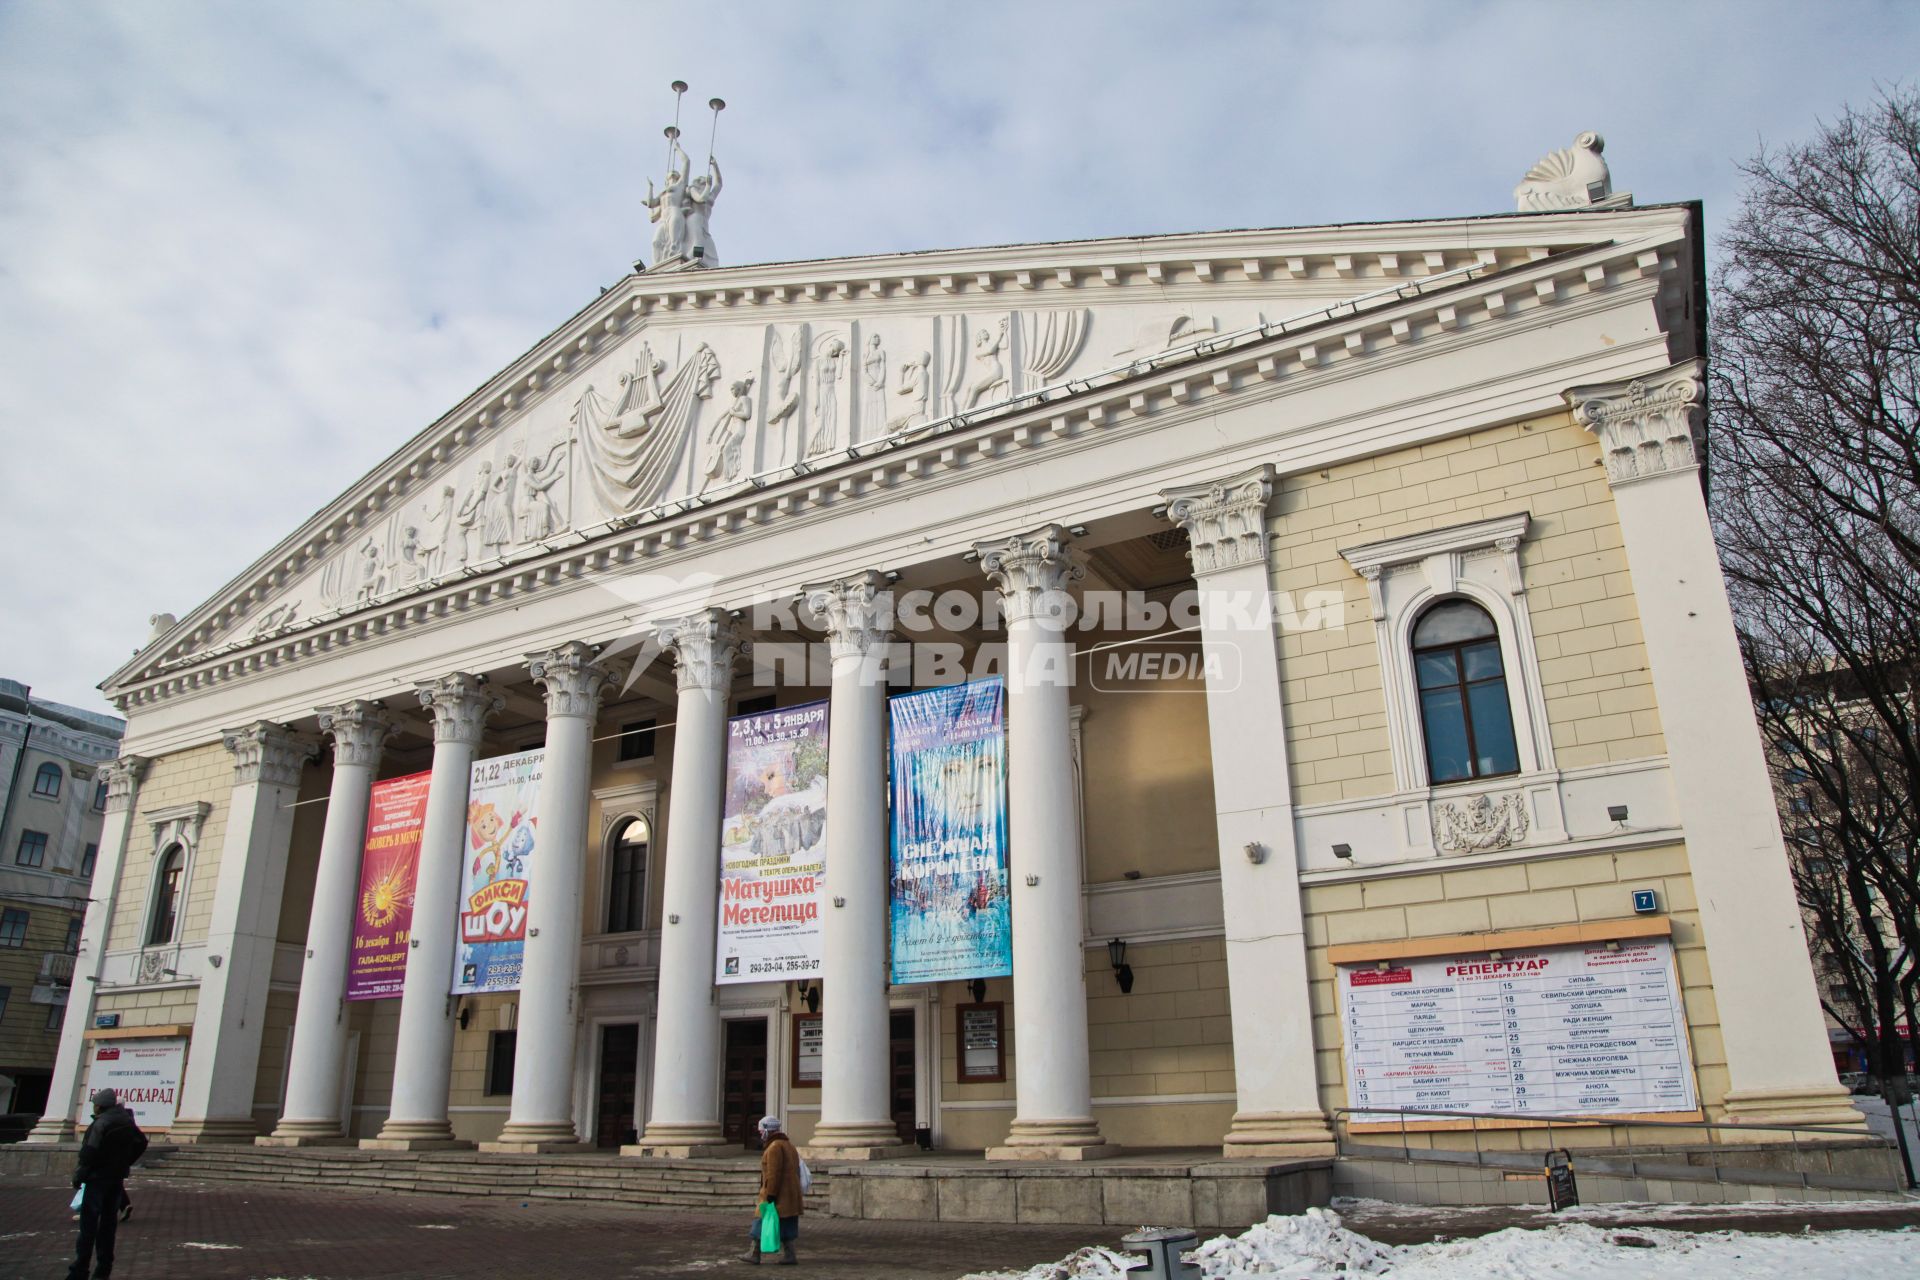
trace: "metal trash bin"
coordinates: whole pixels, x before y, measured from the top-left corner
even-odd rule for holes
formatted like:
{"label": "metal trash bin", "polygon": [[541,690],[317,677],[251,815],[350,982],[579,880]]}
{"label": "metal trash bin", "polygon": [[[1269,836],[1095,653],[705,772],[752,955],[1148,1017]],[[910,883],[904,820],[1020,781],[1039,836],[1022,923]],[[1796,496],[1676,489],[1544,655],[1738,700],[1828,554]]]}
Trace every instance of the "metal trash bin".
{"label": "metal trash bin", "polygon": [[1144,1254],[1144,1258],[1127,1264],[1124,1269],[1130,1273],[1138,1273],[1145,1280],[1188,1280],[1203,1276],[1200,1268],[1182,1261],[1181,1253],[1194,1247],[1197,1241],[1197,1232],[1181,1228],[1144,1228],[1124,1236],[1121,1243],[1125,1249]]}

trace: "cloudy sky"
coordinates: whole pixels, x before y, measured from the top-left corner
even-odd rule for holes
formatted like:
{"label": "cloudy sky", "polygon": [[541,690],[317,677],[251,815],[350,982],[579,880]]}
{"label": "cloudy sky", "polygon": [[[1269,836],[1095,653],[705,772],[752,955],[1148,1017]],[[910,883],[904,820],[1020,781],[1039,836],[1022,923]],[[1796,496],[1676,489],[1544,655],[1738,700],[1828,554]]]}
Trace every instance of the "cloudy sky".
{"label": "cloudy sky", "polygon": [[925,0],[868,3],[310,0],[0,1],[0,670],[46,696],[104,710],[94,686],[145,639],[150,613],[187,613],[378,461],[624,273],[650,238],[640,195],[659,168],[672,78],[689,80],[688,150],[705,154],[710,96],[726,98],[717,148],[728,182],[713,225],[724,260],[736,263],[1018,241],[1499,212],[1530,162],[1588,127],[1604,132],[1616,186],[1645,202],[1703,198],[1716,224],[1737,204],[1739,158],[1805,136],[1817,118],[1915,71],[1920,4],[1675,0],[1656,3]]}

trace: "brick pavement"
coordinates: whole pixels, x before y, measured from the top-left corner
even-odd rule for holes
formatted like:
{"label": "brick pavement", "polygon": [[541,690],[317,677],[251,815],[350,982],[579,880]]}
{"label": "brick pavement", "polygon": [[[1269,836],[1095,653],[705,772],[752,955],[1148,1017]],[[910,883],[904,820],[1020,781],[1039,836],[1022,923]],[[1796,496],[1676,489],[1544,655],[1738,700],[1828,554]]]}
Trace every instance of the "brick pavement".
{"label": "brick pavement", "polygon": [[[134,1218],[120,1229],[116,1280],[369,1280],[392,1277],[474,1280],[588,1277],[598,1280],[715,1274],[766,1275],[735,1259],[747,1243],[747,1223],[736,1216],[641,1210],[584,1202],[401,1195],[139,1179],[128,1184],[135,1203]],[[856,1221],[810,1217],[803,1219],[800,1266],[771,1274],[876,1280],[952,1280],[970,1270],[1032,1267],[1090,1243],[1115,1244],[1125,1228]],[[0,1182],[0,1280],[58,1279],[71,1259],[77,1229],[65,1207],[71,1192],[60,1179],[32,1178]]]}

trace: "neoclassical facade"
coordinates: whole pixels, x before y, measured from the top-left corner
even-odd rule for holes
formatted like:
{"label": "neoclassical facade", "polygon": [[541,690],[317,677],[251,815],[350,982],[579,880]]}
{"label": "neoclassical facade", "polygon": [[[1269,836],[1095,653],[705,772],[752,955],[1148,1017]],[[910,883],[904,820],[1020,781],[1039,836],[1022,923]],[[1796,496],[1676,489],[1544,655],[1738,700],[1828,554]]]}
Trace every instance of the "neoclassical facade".
{"label": "neoclassical facade", "polygon": [[[671,264],[626,277],[149,644],[105,686],[128,716],[75,983],[44,1140],[68,1135],[94,1049],[116,1037],[185,1043],[173,1140],[551,1149],[584,1142],[652,1156],[725,1151],[768,1108],[812,1151],[859,1159],[924,1144],[1005,1158],[1095,1158],[1123,1147],[1217,1145],[1237,1155],[1324,1154],[1352,1108],[1343,973],[1397,975],[1410,959],[1660,939],[1672,952],[1690,1116],[1760,1123],[1858,1123],[1830,1059],[1703,497],[1702,235],[1697,205],[1632,207],[1601,186],[1508,216],[1167,236],[720,268]],[[887,696],[987,671],[1005,676],[1011,976],[890,986]],[[831,713],[820,968],[807,982],[714,980],[729,717],[822,700]],[[540,837],[517,991],[451,994],[473,762],[541,746]],[[344,999],[370,791],[377,780],[431,772],[401,994]],[[156,858],[184,863],[184,928],[152,945]],[[1625,1140],[1626,1115],[1586,1140]]]}

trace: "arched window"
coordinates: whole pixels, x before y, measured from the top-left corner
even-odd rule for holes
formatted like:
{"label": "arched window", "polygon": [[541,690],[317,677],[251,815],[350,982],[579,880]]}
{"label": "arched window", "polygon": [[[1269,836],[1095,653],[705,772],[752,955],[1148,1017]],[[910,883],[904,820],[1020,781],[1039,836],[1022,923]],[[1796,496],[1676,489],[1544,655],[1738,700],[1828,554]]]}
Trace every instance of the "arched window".
{"label": "arched window", "polygon": [[636,931],[644,928],[644,902],[650,829],[644,817],[635,816],[624,820],[615,827],[609,839],[607,850],[610,866],[609,891],[606,930],[610,933]]}
{"label": "arched window", "polygon": [[37,769],[33,786],[33,795],[56,800],[60,795],[64,776],[58,765],[52,762],[45,762]]}
{"label": "arched window", "polygon": [[1428,607],[1417,620],[1411,637],[1430,783],[1437,784],[1516,773],[1519,763],[1500,644],[1495,625],[1488,612],[1466,599],[1450,598]]}
{"label": "arched window", "polygon": [[147,939],[147,945],[165,944],[173,940],[178,910],[180,885],[184,864],[185,850],[178,844],[168,847],[156,864],[156,885],[152,916]]}

